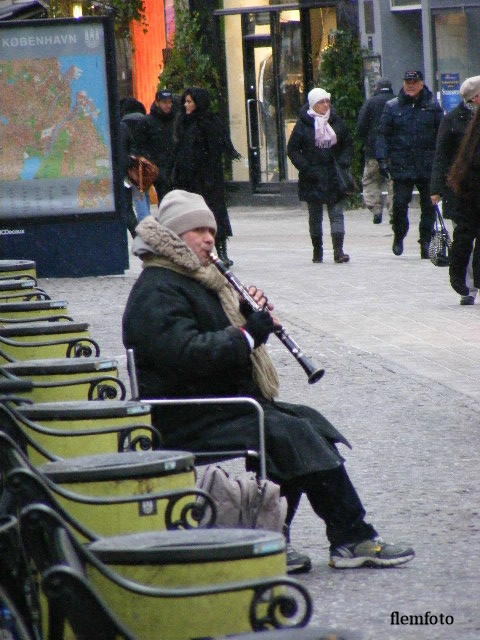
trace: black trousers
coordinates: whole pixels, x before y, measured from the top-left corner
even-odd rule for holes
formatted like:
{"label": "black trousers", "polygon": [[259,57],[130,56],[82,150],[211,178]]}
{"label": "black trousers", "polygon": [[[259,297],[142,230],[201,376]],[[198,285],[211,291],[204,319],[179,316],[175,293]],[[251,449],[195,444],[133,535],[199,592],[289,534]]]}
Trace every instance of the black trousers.
{"label": "black trousers", "polygon": [[318,472],[299,477],[282,485],[282,493],[287,498],[288,508],[286,523],[288,529],[297,509],[302,493],[305,493],[315,513],[326,523],[326,534],[332,549],[343,544],[358,542],[375,537],[377,533],[373,526],[365,522],[365,511],[360,499],[343,465],[331,470]]}
{"label": "black trousers", "polygon": [[419,225],[419,243],[424,244],[430,242],[432,236],[435,218],[435,211],[430,198],[429,185],[429,179],[397,179],[393,178],[393,185],[392,227],[395,237],[401,240],[406,236],[409,229],[408,211],[408,207],[411,201],[414,187],[415,185],[419,192],[421,213]]}

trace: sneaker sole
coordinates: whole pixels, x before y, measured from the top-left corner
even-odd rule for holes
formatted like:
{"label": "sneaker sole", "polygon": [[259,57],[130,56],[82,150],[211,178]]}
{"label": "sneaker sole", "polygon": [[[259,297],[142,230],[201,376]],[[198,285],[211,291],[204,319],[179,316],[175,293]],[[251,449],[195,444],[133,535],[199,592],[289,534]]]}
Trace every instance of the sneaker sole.
{"label": "sneaker sole", "polygon": [[305,562],[301,564],[293,565],[288,565],[287,563],[287,574],[289,575],[293,575],[310,572],[312,567],[312,564],[310,560],[309,562]]}
{"label": "sneaker sole", "polygon": [[362,566],[371,567],[389,567],[396,566],[407,563],[414,558],[415,554],[413,553],[400,557],[387,559],[381,558],[364,557],[346,558],[339,557],[331,558],[328,564],[333,568],[345,569],[352,568],[357,568]]}

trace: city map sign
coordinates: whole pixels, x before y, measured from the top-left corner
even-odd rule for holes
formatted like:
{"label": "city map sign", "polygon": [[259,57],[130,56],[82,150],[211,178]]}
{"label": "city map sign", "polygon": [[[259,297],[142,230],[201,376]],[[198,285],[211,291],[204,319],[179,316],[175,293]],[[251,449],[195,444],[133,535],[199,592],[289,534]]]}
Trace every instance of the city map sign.
{"label": "city map sign", "polygon": [[114,47],[105,19],[89,18],[81,20],[27,21],[0,24],[0,219],[20,219],[79,214],[95,214],[115,211],[115,186],[112,151],[112,79],[109,70],[109,51]]}

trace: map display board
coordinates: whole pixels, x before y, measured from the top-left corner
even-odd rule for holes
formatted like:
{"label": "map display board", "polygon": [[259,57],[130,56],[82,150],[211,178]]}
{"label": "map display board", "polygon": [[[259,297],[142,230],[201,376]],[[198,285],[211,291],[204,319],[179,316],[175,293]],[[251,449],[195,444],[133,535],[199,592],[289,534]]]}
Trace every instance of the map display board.
{"label": "map display board", "polygon": [[89,20],[64,20],[5,23],[0,26],[0,219],[19,219],[78,214],[94,214],[115,211],[115,196],[111,132],[111,116],[105,22],[94,18]]}

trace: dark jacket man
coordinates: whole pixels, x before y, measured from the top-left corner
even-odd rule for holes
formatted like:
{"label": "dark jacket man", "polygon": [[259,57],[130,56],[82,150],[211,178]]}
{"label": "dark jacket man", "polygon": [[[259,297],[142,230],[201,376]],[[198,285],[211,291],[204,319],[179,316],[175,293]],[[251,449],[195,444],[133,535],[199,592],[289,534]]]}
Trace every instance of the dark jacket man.
{"label": "dark jacket man", "polygon": [[442,199],[444,217],[455,220],[457,213],[458,201],[456,195],[447,183],[447,176],[459,149],[463,137],[474,112],[462,101],[459,105],[445,116],[439,127],[430,184],[430,195],[439,195]]}
{"label": "dark jacket man", "polygon": [[[134,242],[134,252],[143,258],[145,267],[131,291],[123,318],[123,339],[126,346],[136,351],[141,397],[200,397],[249,395],[256,398],[265,410],[267,474],[281,484],[289,505],[288,523],[292,518],[302,493],[306,494],[317,515],[324,521],[331,547],[330,566],[344,568],[372,564],[387,566],[404,563],[413,558],[414,550],[378,541],[375,529],[364,520],[365,511],[346,472],[335,443],[347,441],[319,412],[310,407],[274,401],[278,379],[264,345],[274,328],[274,321],[266,307],[267,301],[262,291],[252,287],[249,292],[263,310],[247,311],[240,308],[238,296],[211,262],[209,256],[215,244],[216,221],[201,195],[181,190],[172,190],[162,199],[158,215],[145,218],[138,226],[138,234]],[[191,451],[258,448],[258,426],[254,411],[227,404],[196,407],[173,406],[154,415],[155,423],[163,432],[167,446],[177,448],[185,446]]]}
{"label": "dark jacket man", "polygon": [[176,114],[172,93],[167,90],[161,90],[156,93],[155,101],[151,105],[150,112],[138,127],[136,134],[138,145],[138,152],[145,156],[159,167],[160,175],[155,185],[159,201],[171,186],[171,176],[174,158],[174,125]]}
{"label": "dark jacket man", "polygon": [[387,102],[384,108],[380,121],[375,153],[377,160],[388,160],[391,175],[393,179],[430,179],[435,149],[437,132],[443,116],[443,111],[430,90],[425,85],[416,100],[412,100],[402,88],[397,97]]}
{"label": "dark jacket man", "polygon": [[397,256],[403,254],[403,240],[409,230],[408,210],[414,187],[417,187],[420,197],[421,214],[419,228],[420,257],[427,260],[429,256],[428,250],[433,231],[435,212],[430,198],[429,183],[435,149],[437,132],[443,116],[442,109],[428,88],[424,85],[422,71],[410,70],[405,72],[403,86],[397,97],[386,103],[380,121],[376,144],[375,154],[382,172],[386,175],[392,174],[393,186],[392,225],[394,236],[392,251]]}
{"label": "dark jacket man", "polygon": [[378,82],[373,96],[366,100],[360,110],[357,121],[357,132],[364,145],[364,151],[365,159],[375,158],[375,145],[380,119],[386,103],[394,98],[394,95],[390,81],[385,79]]}

